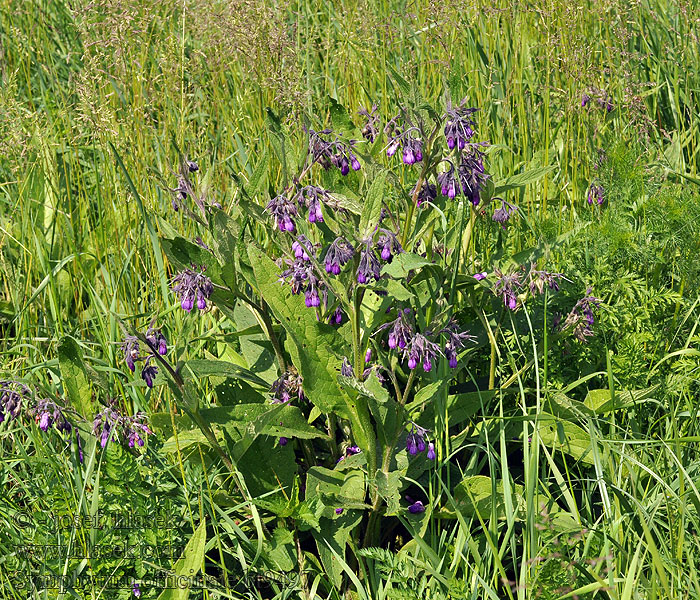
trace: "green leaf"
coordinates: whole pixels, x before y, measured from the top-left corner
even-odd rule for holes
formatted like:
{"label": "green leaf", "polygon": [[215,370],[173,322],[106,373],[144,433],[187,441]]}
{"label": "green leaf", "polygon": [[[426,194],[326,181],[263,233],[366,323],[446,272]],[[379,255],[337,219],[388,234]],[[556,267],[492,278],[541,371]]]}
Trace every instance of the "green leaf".
{"label": "green leaf", "polygon": [[342,582],[343,568],[336,556],[345,561],[345,552],[351,531],[358,526],[362,518],[362,513],[358,511],[345,511],[333,519],[321,518],[319,530],[311,531],[317,543],[318,555],[326,572],[336,589],[340,589]]}
{"label": "green leaf", "polygon": [[[210,376],[214,376],[240,379],[267,389],[270,384],[250,371],[230,362],[215,360],[195,359],[189,361],[185,364],[195,378],[199,379]],[[188,379],[187,373],[183,373],[183,378]]]}
{"label": "green leaf", "polygon": [[332,127],[335,133],[352,137],[360,137],[356,135],[356,128],[347,111],[346,108],[335,99],[329,96],[328,100],[330,107],[329,109],[330,113]]}
{"label": "green leaf", "polygon": [[303,439],[322,438],[328,438],[326,434],[309,424],[300,409],[296,406],[289,404],[280,404],[274,405],[255,403],[221,407],[215,407],[201,410],[200,415],[208,424],[215,425],[233,427],[242,431],[246,430],[257,435],[267,435],[277,437],[299,438]]}
{"label": "green leaf", "polygon": [[294,365],[302,376],[305,396],[324,413],[334,412],[351,421],[357,444],[366,451],[373,443],[373,433],[366,402],[362,399],[352,399],[339,386],[337,379],[342,363],[342,357],[348,353],[347,342],[332,326],[317,321],[314,311],[303,306],[299,298],[293,296],[288,288],[279,285],[278,266],[256,246],[252,245],[247,248],[258,292],[266,301],[288,334],[287,347]]}
{"label": "green leaf", "polygon": [[274,565],[285,572],[293,570],[297,563],[295,546],[294,545],[294,537],[293,533],[284,527],[278,526],[274,531],[272,536],[267,544],[268,548],[267,552]]}
{"label": "green leaf", "polygon": [[93,417],[91,403],[91,390],[81,352],[77,343],[73,338],[66,336],[61,341],[58,347],[58,353],[59,365],[64,391],[73,407],[85,418],[89,420]]}
{"label": "green leaf", "polygon": [[292,344],[291,352],[294,364],[303,378],[303,386],[306,396],[326,414],[336,409],[343,409],[343,398],[347,399],[338,386],[336,379],[342,363],[342,357],[347,350],[342,339],[333,328],[316,321],[314,311],[306,308],[297,296],[292,295],[290,289],[280,286],[278,268],[259,248],[252,246],[247,249],[254,270],[258,291],[268,304],[287,332]]}
{"label": "green leaf", "polygon": [[[185,548],[183,556],[177,561],[174,567],[174,574],[175,580],[180,577],[185,577],[191,580],[199,571],[203,562],[206,543],[206,519],[203,519],[199,526],[187,544]],[[166,589],[158,596],[158,600],[187,600],[190,593],[190,587],[187,586],[179,588],[170,588]]]}
{"label": "green leaf", "polygon": [[[482,402],[485,406],[488,401],[494,397],[496,392],[492,390],[485,390],[480,392],[471,392],[449,395],[447,401],[447,414],[449,418],[449,424],[454,425],[463,422],[478,412],[482,406]],[[423,396],[416,395],[416,399],[407,406],[407,410],[419,412],[421,415],[414,419],[417,424],[428,427],[432,426],[434,422],[434,414],[436,405],[435,401],[427,398],[423,401]]]}
{"label": "green leaf", "polygon": [[382,274],[386,274],[397,279],[405,279],[409,272],[429,265],[435,265],[432,261],[413,253],[408,252],[404,252],[393,257],[392,263],[385,264],[382,270]]}
{"label": "green leaf", "polygon": [[659,391],[661,385],[656,385],[649,388],[639,390],[617,391],[616,390],[614,400],[609,389],[590,390],[584,400],[584,405],[597,414],[602,414],[630,407],[642,402],[649,400],[654,400],[653,396]]}
{"label": "green leaf", "polygon": [[253,197],[264,192],[266,185],[269,166],[269,156],[267,152],[263,152],[262,156],[255,169],[246,186],[248,195]]}
{"label": "green leaf", "polygon": [[533,183],[544,177],[548,173],[554,170],[556,166],[546,166],[544,167],[538,167],[512,176],[498,183],[495,189],[495,195]]}
{"label": "green leaf", "polygon": [[360,220],[359,231],[362,239],[366,239],[371,235],[378,223],[384,199],[384,192],[386,181],[386,172],[382,170],[374,179],[369,187],[364,203]]}
{"label": "green leaf", "polygon": [[390,79],[395,88],[397,88],[403,100],[409,100],[411,95],[411,86],[406,79],[405,80],[391,64],[387,64],[387,68],[390,74]]}
{"label": "green leaf", "polygon": [[209,251],[181,237],[174,238],[161,238],[161,244],[168,258],[174,265],[177,269],[191,269],[193,264],[197,266],[202,265],[206,267],[205,274],[216,283],[220,284],[224,283],[221,277],[221,267],[213,254]]}
{"label": "green leaf", "polygon": [[590,435],[578,425],[555,417],[546,413],[540,413],[537,423],[538,433],[543,444],[552,449],[556,449],[588,464],[594,464]]}
{"label": "green leaf", "polygon": [[374,481],[374,485],[376,485],[378,493],[387,504],[386,516],[398,515],[401,511],[401,501],[402,475],[400,471],[390,471],[388,474],[378,469]]}
{"label": "green leaf", "polygon": [[289,169],[287,157],[287,140],[280,121],[276,114],[272,110],[270,107],[265,108],[267,115],[265,121],[269,136],[270,142],[282,167],[284,179],[284,187],[289,177]]}
{"label": "green leaf", "polygon": [[[239,336],[240,350],[250,371],[256,374],[270,385],[274,382],[278,375],[272,347],[266,335],[257,332]],[[260,326],[249,306],[238,303],[234,310],[234,315],[236,326],[239,331]]]}
{"label": "green leaf", "polygon": [[178,453],[178,447],[181,452],[193,445],[198,444],[205,446],[209,446],[209,442],[203,432],[197,428],[184,431],[178,431],[177,436],[173,435],[163,443],[162,451],[166,453]]}
{"label": "green leaf", "polygon": [[253,496],[260,496],[275,490],[284,491],[286,496],[292,486],[297,469],[294,451],[291,443],[281,447],[275,439],[271,439],[267,437],[257,437],[247,448],[241,456],[237,457],[236,466],[243,477],[249,492]]}
{"label": "green leaf", "polygon": [[[463,514],[469,517],[475,517],[480,516],[482,520],[487,521],[491,518],[493,510],[497,519],[504,519],[506,505],[502,480],[495,482],[488,476],[477,475],[465,478],[455,488],[454,496],[457,509]],[[516,518],[520,520],[518,513],[522,514],[526,508],[523,485],[511,484],[511,501],[516,513]]]}

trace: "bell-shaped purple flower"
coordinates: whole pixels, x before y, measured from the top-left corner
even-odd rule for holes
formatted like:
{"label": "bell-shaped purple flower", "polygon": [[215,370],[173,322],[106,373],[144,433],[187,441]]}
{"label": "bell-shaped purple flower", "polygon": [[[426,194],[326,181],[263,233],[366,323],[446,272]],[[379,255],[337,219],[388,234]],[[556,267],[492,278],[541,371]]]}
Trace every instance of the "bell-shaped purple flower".
{"label": "bell-shaped purple flower", "polygon": [[592,183],[588,190],[587,201],[590,206],[595,202],[599,205],[602,205],[604,201],[604,189],[601,184],[596,183]]}
{"label": "bell-shaped purple flower", "polygon": [[450,199],[454,199],[460,192],[460,187],[456,177],[455,170],[451,165],[448,171],[438,174],[437,179],[438,184],[440,187],[442,195],[447,197]]}
{"label": "bell-shaped purple flower", "polygon": [[157,366],[150,364],[151,356],[149,356],[141,372],[141,377],[149,388],[152,388],[154,380],[158,372]]}
{"label": "bell-shaped purple flower", "polygon": [[380,264],[371,246],[371,240],[368,240],[363,243],[363,247],[360,254],[360,260],[357,272],[357,281],[361,284],[367,284],[373,277],[376,281],[380,278],[381,268]]}
{"label": "bell-shaped purple flower", "polygon": [[448,148],[451,150],[457,146],[459,150],[463,150],[475,134],[475,122],[472,116],[478,109],[476,108],[467,108],[463,106],[464,102],[458,107],[454,107],[448,102],[444,132]]}
{"label": "bell-shaped purple flower", "polygon": [[173,280],[173,291],[180,296],[181,302],[181,306],[186,312],[190,312],[193,308],[196,300],[198,309],[203,310],[208,306],[206,300],[210,297],[213,292],[213,285],[210,278],[203,274],[206,269],[204,265],[198,266],[192,265],[192,269],[186,269],[177,274]]}
{"label": "bell-shaped purple flower", "polygon": [[517,207],[511,204],[504,200],[501,200],[501,206],[495,210],[492,216],[492,220],[503,225],[508,222],[512,215],[517,211]]}
{"label": "bell-shaped purple flower", "polygon": [[325,259],[324,258],[326,272],[337,275],[341,272],[341,267],[351,260],[354,254],[354,249],[344,237],[338,237],[331,244],[326,252]]}
{"label": "bell-shaped purple flower", "polygon": [[522,287],[520,279],[520,273],[516,271],[509,274],[504,274],[497,269],[494,272],[498,279],[493,289],[494,293],[502,298],[505,305],[508,309],[514,311],[517,307],[518,301],[517,297],[518,289]]}
{"label": "bell-shaped purple flower", "polygon": [[403,250],[395,234],[385,229],[380,229],[380,235],[377,241],[377,245],[382,260],[386,261],[390,261],[393,255],[403,252]]}
{"label": "bell-shaped purple flower", "polygon": [[413,514],[423,513],[425,511],[425,507],[423,503],[421,501],[417,501],[413,503],[408,507],[408,511]]}
{"label": "bell-shaped purple flower", "polygon": [[121,347],[125,357],[125,360],[129,369],[133,372],[135,371],[135,363],[139,358],[139,350],[140,348],[138,338],[134,337],[136,336],[126,335]]}
{"label": "bell-shaped purple flower", "polygon": [[[417,195],[415,195],[416,199],[416,203],[419,208],[422,204],[427,203],[434,202],[437,196],[437,187],[433,184],[427,181],[424,181]],[[411,192],[413,196],[415,193],[415,188]]]}
{"label": "bell-shaped purple flower", "polygon": [[269,214],[275,218],[276,225],[280,231],[294,231],[295,227],[294,218],[298,213],[296,205],[284,195],[279,195],[266,204],[266,209]]}

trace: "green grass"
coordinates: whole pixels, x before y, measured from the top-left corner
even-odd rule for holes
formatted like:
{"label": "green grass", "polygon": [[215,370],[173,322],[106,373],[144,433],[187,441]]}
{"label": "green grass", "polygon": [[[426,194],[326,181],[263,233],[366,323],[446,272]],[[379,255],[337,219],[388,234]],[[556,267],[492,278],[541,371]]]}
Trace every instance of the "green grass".
{"label": "green grass", "polygon": [[[699,598],[700,584],[694,567],[699,548],[698,361],[698,182],[700,59],[698,7],[692,2],[604,0],[600,2],[418,1],[241,2],[106,0],[68,4],[55,0],[0,0],[0,351],[2,371],[59,391],[58,342],[66,335],[79,340],[86,361],[134,411],[169,411],[170,394],[164,385],[148,393],[130,384],[118,354],[122,320],[145,326],[154,316],[167,320],[170,340],[190,340],[220,330],[216,313],[193,324],[176,309],[157,236],[166,220],[193,237],[194,225],[169,207],[177,160],[172,140],[200,165],[216,198],[228,208],[240,193],[230,174],[251,177],[268,142],[264,109],[271,105],[300,137],[304,116],[315,112],[324,121],[329,95],[353,111],[377,102],[385,119],[397,109],[391,69],[418,83],[428,101],[439,102],[444,83],[479,109],[479,136],[491,142],[488,171],[502,177],[545,165],[555,167],[542,181],[509,195],[531,226],[518,228],[508,241],[516,251],[573,231],[574,242],[552,253],[549,267],[590,283],[607,306],[600,336],[569,359],[565,345],[554,347],[548,364],[490,403],[483,422],[474,422],[453,447],[462,449],[460,478],[489,473],[495,490],[522,484],[522,493],[507,495],[486,521],[457,512],[431,523],[430,548],[417,540],[406,553],[371,556],[358,583],[369,598],[384,598],[378,574],[395,560],[391,574],[407,594],[424,584],[417,597],[507,598]],[[117,506],[135,498],[118,485],[119,468],[82,475],[73,455],[57,453],[33,427],[0,424],[0,485],[8,491],[0,504],[0,546],[6,556],[29,536],[11,534],[11,515],[30,500],[43,510],[90,511],[97,507],[99,486],[112,486],[99,501]],[[220,535],[208,543],[255,553],[255,545],[210,495],[219,473],[177,461],[136,467],[139,503],[153,494],[171,494],[190,537],[199,514],[206,514]],[[587,419],[585,433],[598,442],[587,469],[576,463],[528,415],[534,407],[552,412],[553,392],[565,390],[572,401],[584,401],[587,375],[600,387],[638,390],[659,383],[663,389],[621,411]],[[555,533],[539,504],[556,502],[578,517],[568,533]],[[594,176],[604,181],[611,210],[600,215],[587,207],[586,191]],[[537,357],[531,347],[506,339],[500,364],[520,366]],[[581,105],[581,96],[595,87],[611,94],[614,111]],[[0,598],[27,598],[6,576],[0,575]],[[445,483],[436,475],[432,492],[450,500]],[[57,543],[50,532],[32,533],[33,543]],[[200,355],[203,342],[181,349],[182,357]],[[521,453],[509,456],[506,447],[521,438]],[[595,169],[599,148],[609,156],[605,166]],[[282,185],[279,171],[269,190]],[[525,417],[511,416],[515,405]]]}

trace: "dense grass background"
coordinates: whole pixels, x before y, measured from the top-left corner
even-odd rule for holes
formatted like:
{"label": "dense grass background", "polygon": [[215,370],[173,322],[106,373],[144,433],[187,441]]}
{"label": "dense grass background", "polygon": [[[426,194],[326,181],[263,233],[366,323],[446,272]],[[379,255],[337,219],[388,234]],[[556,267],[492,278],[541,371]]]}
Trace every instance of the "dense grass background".
{"label": "dense grass background", "polygon": [[[428,100],[439,103],[445,82],[479,108],[480,137],[490,140],[489,171],[502,177],[546,164],[556,167],[546,178],[513,197],[532,226],[518,228],[509,240],[515,251],[572,232],[571,242],[550,257],[549,268],[590,284],[606,306],[598,335],[584,351],[555,348],[542,387],[563,390],[589,374],[598,387],[641,390],[659,384],[648,400],[587,425],[590,435],[598,437],[602,455],[595,457],[593,476],[570,472],[543,448],[524,445],[521,465],[531,489],[539,479],[559,489],[566,505],[594,533],[576,538],[542,534],[547,522],[532,505],[524,523],[489,524],[475,541],[463,523],[450,523],[434,555],[451,557],[444,563],[425,554],[400,567],[407,578],[424,570],[463,582],[464,597],[566,597],[565,587],[608,598],[697,598],[700,592],[694,566],[699,548],[698,427],[700,232],[698,177],[700,65],[700,6],[691,1],[629,0],[449,1],[209,2],[0,0],[0,352],[3,372],[41,383],[48,390],[61,389],[55,348],[64,335],[78,340],[90,365],[136,410],[167,410],[168,390],[127,386],[117,344],[121,338],[117,317],[142,323],[167,316],[170,340],[190,339],[218,329],[216,314],[193,323],[175,309],[163,255],[116,163],[112,145],[122,157],[149,214],[167,217],[182,232],[192,231],[192,224],[172,211],[167,185],[175,186],[172,139],[199,163],[212,193],[226,208],[237,199],[231,173],[251,175],[266,144],[265,107],[273,107],[300,136],[304,115],[325,112],[329,95],[353,111],[377,103],[384,118],[394,115],[397,96],[391,84],[391,69],[419,84]],[[4,423],[0,465],[7,512],[30,499],[53,511],[58,501],[68,510],[87,500],[80,474],[33,430]],[[141,464],[129,493],[144,499],[167,492],[186,521],[205,511],[209,475],[179,465]],[[115,454],[105,458],[104,502],[125,502],[119,465],[130,457]],[[501,439],[482,438],[493,478],[508,481],[504,428]],[[603,181],[608,196],[605,211],[591,210],[585,198],[592,179]],[[0,576],[3,597],[25,597]],[[8,553],[19,538],[1,532],[0,542]],[[526,558],[510,551],[531,540]],[[587,387],[578,386],[570,394],[582,401]],[[612,111],[597,106],[596,99],[611,99]],[[515,581],[512,593],[501,582],[503,576]],[[594,98],[583,108],[584,93]],[[469,465],[478,474],[484,464]]]}

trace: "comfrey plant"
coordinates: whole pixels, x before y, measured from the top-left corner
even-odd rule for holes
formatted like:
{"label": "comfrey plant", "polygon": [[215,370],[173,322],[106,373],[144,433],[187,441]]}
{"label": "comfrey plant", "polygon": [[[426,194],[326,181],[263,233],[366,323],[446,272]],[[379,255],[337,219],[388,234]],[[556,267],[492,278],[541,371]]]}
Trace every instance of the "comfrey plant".
{"label": "comfrey plant", "polygon": [[[141,377],[150,388],[157,372],[167,382],[180,410],[200,429],[209,452],[231,476],[223,491],[270,513],[296,536],[294,548],[303,569],[305,548],[312,544],[335,585],[342,587],[344,575],[335,556],[349,560],[347,548],[393,542],[381,520],[390,519],[420,536],[420,525],[449,500],[440,493],[430,501],[403,499],[414,481],[425,486],[437,469],[450,469],[454,433],[446,409],[475,378],[479,393],[493,394],[497,373],[504,381],[511,366],[498,361],[499,332],[508,321],[518,328],[520,314],[541,308],[566,280],[563,274],[547,271],[535,250],[516,261],[495,253],[489,236],[507,237],[497,225],[516,227],[518,208],[508,192],[535,181],[543,172],[519,174],[518,183],[499,184],[487,168],[489,144],[479,139],[478,110],[464,101],[433,110],[414,88],[384,125],[377,109],[359,111],[363,120],[357,128],[342,107],[333,103],[332,124],[306,122],[299,153],[293,154],[294,141],[271,110],[267,115],[273,157],[264,154],[254,176],[240,185],[235,202],[224,210],[210,204],[195,226],[199,228],[194,242],[176,235],[161,241],[176,274],[172,281],[173,300],[194,320],[212,306],[211,317],[229,319],[236,335],[227,335],[227,360],[198,356],[171,363],[165,338],[155,330],[125,338],[124,359],[132,372],[141,361]],[[94,429],[101,441],[144,431],[139,420],[127,423],[109,406],[96,419]],[[595,299],[589,296],[572,310],[589,326]],[[215,396],[201,382],[214,376]],[[482,360],[481,348],[490,344],[490,361]],[[204,196],[190,180],[192,198]],[[486,361],[488,384],[480,377]]]}

